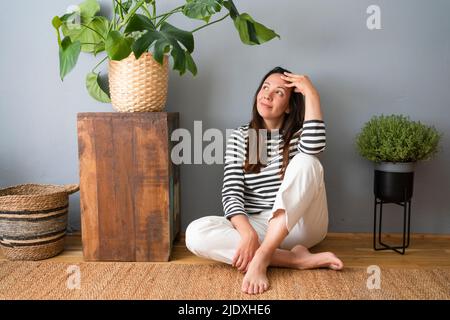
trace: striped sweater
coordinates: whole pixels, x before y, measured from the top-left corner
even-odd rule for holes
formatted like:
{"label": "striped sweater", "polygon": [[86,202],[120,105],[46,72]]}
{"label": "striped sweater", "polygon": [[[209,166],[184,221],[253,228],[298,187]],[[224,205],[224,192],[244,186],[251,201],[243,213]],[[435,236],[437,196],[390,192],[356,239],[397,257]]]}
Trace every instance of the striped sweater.
{"label": "striped sweater", "polygon": [[[224,174],[222,192],[222,200],[225,217],[229,219],[233,216],[240,214],[248,215],[260,213],[262,210],[271,209],[282,181],[279,172],[282,166],[283,154],[283,141],[280,136],[276,136],[273,140],[270,134],[267,141],[267,161],[266,165],[262,167],[260,173],[245,173],[243,168],[245,160],[246,150],[246,140],[248,136],[249,125],[244,125],[232,131],[227,143],[225,158]],[[326,140],[325,124],[323,120],[308,120],[303,122],[303,126],[299,131],[294,134],[290,142],[289,161],[300,152],[308,154],[317,154],[325,150]]]}

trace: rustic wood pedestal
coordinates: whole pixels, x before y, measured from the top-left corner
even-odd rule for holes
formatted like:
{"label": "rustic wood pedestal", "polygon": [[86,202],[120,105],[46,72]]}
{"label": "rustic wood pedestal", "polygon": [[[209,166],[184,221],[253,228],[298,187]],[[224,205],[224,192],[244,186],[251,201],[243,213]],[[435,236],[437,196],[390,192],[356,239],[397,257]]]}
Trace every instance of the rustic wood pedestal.
{"label": "rustic wood pedestal", "polygon": [[179,127],[179,113],[145,112],[143,113],[79,113],[77,121],[78,127],[78,135],[82,239],[84,259],[88,261],[169,261],[173,241],[180,231],[179,167],[173,164],[170,158],[172,144],[170,137],[173,130]]}

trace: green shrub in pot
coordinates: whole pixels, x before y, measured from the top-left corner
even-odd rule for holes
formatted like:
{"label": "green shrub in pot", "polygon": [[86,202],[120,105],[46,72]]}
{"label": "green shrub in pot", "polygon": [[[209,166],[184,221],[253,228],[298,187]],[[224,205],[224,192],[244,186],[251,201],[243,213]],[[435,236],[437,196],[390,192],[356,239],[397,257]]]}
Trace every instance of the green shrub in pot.
{"label": "green shrub in pot", "polygon": [[[374,250],[385,250],[390,249],[403,254],[410,244],[411,202],[414,186],[414,172],[416,162],[432,159],[439,152],[439,144],[442,134],[432,126],[427,126],[418,121],[413,121],[403,115],[382,115],[372,117],[364,126],[356,138],[356,147],[359,154],[374,163],[374,176],[373,191],[375,196],[374,207],[373,246]],[[403,233],[402,244],[398,246],[389,245],[382,241],[382,223],[383,207],[384,203],[394,203],[403,207]],[[377,217],[379,211],[379,219]]]}
{"label": "green shrub in pot", "polygon": [[439,149],[439,142],[442,136],[433,126],[427,126],[418,121],[412,121],[410,118],[403,115],[383,115],[379,116],[373,116],[364,126],[356,138],[356,146],[359,154],[363,157],[376,163],[385,162],[414,162],[422,160],[428,160],[435,156]]}
{"label": "green shrub in pot", "polygon": [[432,126],[427,126],[418,121],[412,121],[410,118],[403,115],[383,115],[379,116],[373,116],[363,127],[361,131],[356,138],[356,145],[358,153],[363,157],[374,163],[374,193],[377,198],[387,202],[396,202],[409,200],[413,196],[414,175],[415,165],[417,161],[421,161],[428,160],[435,156],[439,150],[439,141],[443,135]]}

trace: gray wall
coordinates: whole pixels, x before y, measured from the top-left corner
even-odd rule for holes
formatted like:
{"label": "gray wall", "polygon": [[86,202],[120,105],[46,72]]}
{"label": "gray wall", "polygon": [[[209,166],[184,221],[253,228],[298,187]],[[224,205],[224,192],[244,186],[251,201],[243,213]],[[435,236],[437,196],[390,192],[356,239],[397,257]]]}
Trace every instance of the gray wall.
{"label": "gray wall", "polygon": [[[450,233],[450,36],[450,2],[446,0],[425,1],[421,0],[382,1],[350,0],[340,1],[236,0],[240,12],[248,12],[257,20],[273,28],[281,35],[281,39],[256,47],[243,46],[229,19],[197,33],[194,57],[200,72],[195,78],[188,74],[182,77],[171,70],[167,111],[180,112],[181,126],[192,130],[194,120],[203,120],[203,128],[234,128],[248,121],[254,92],[263,74],[276,65],[281,65],[295,72],[309,75],[321,95],[322,107],[327,128],[327,150],[320,156],[324,166],[330,217],[330,232],[370,232],[372,225],[373,203],[373,165],[356,154],[353,139],[365,121],[375,114],[403,113],[443,131],[442,152],[432,161],[419,163],[415,177],[415,186],[412,204],[412,232]],[[94,102],[84,89],[84,75],[100,60],[83,54],[76,69],[62,83],[58,76],[58,53],[55,33],[49,22],[54,15],[63,13],[68,6],[79,2],[74,0],[34,1],[11,1],[7,9],[11,14],[3,15],[0,24],[2,47],[0,55],[0,187],[29,182],[64,184],[78,182],[76,116],[78,112],[112,111],[111,105]],[[222,165],[183,165],[181,169],[182,189],[182,223],[184,229],[190,221],[205,215],[222,215],[221,200]],[[366,26],[366,8],[374,3],[381,7],[382,30],[369,31]],[[73,230],[80,228],[79,197],[78,193],[71,196],[70,225]],[[386,225],[393,231],[401,223],[400,207],[387,207]],[[170,21],[181,28],[192,29],[200,24],[179,16]],[[160,12],[182,1],[161,1]],[[111,1],[102,1],[107,12]]]}

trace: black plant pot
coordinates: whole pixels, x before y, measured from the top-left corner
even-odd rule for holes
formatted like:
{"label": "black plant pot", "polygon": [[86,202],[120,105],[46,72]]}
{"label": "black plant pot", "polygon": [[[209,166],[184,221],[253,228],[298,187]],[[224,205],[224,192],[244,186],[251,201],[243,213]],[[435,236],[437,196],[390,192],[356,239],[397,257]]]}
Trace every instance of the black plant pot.
{"label": "black plant pot", "polygon": [[414,172],[388,172],[386,171],[374,170],[374,193],[377,198],[386,202],[403,202],[409,201],[412,197],[413,193],[414,177]]}
{"label": "black plant pot", "polygon": [[414,162],[404,163],[398,163],[382,162],[382,163],[375,165],[374,176],[374,193],[376,197],[385,202],[399,202],[408,201],[412,198],[414,181]]}

